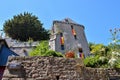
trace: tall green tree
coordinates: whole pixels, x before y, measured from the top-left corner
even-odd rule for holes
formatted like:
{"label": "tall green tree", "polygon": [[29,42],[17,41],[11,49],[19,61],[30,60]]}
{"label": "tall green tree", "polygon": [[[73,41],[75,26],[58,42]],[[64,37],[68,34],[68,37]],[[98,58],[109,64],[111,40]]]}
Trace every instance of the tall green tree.
{"label": "tall green tree", "polygon": [[33,13],[24,12],[23,14],[21,13],[17,15],[13,16],[13,18],[6,21],[5,22],[3,26],[3,29],[7,36],[8,36],[14,39],[22,41],[26,41],[30,39],[28,38],[32,38],[34,41],[41,40],[45,40],[49,39],[49,34],[48,29],[47,31],[44,27],[43,29],[43,24],[41,23],[42,22],[37,19],[39,18],[34,15],[31,14]]}

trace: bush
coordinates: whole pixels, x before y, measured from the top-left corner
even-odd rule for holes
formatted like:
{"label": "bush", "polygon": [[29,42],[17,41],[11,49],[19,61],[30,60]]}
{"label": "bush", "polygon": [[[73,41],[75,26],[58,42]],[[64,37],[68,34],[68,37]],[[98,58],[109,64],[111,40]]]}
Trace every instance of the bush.
{"label": "bush", "polygon": [[48,41],[42,41],[35,47],[37,48],[35,48],[30,52],[30,56],[42,56],[49,50],[48,45]]}
{"label": "bush", "polygon": [[42,55],[45,56],[50,56],[59,57],[63,57],[63,56],[60,52],[52,51],[54,50],[49,50],[44,54]]}
{"label": "bush", "polygon": [[37,46],[37,47],[30,52],[30,56],[50,56],[59,57],[63,57],[62,53],[51,50],[49,50],[48,41],[41,41]]}
{"label": "bush", "polygon": [[85,57],[84,62],[85,66],[88,67],[96,68],[97,66],[97,68],[102,67],[107,67],[108,59],[104,57],[96,56],[91,56],[86,58]]}

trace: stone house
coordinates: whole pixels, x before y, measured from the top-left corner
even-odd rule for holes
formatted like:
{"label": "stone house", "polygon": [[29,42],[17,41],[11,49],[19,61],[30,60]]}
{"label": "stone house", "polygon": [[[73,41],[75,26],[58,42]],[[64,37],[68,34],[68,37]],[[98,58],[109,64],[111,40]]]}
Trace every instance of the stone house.
{"label": "stone house", "polygon": [[53,25],[52,27],[51,34],[49,42],[50,49],[53,50],[60,52],[64,54],[66,52],[70,50],[72,50],[77,54],[79,53],[78,49],[81,48],[82,48],[82,50],[84,54],[85,57],[89,55],[89,53],[90,53],[88,44],[85,34],[84,30],[85,28],[83,25],[79,24],[68,18],[65,19],[61,21],[56,20],[54,22],[53,20]]}
{"label": "stone house", "polygon": [[10,49],[14,52],[20,55],[21,56],[27,56],[24,54],[24,50],[28,53],[34,48],[36,47],[39,42],[30,42],[32,43],[26,42],[22,42],[14,40],[10,38],[5,38],[6,41]]}

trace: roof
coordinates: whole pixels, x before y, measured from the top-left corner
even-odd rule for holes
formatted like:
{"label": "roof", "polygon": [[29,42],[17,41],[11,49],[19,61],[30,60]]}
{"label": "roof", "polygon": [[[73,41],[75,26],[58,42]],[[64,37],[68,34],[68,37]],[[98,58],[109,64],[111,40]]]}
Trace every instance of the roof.
{"label": "roof", "polygon": [[39,44],[39,41],[33,42],[29,43],[31,42],[20,42],[11,38],[7,37],[9,38],[5,38],[6,41],[10,49],[11,50],[16,53],[20,55],[18,56],[24,56],[23,49],[27,50],[28,53],[30,51]]}
{"label": "roof", "polygon": [[77,24],[76,22],[69,18],[66,18],[62,20],[64,22]]}
{"label": "roof", "polygon": [[0,52],[0,66],[5,66],[7,62],[9,56],[20,56],[11,50],[5,45],[1,45]]}
{"label": "roof", "polygon": [[53,24],[56,23],[63,23],[75,25],[79,26],[84,28],[84,26],[80,24],[76,23],[76,22],[69,18],[66,18],[60,21],[56,20],[55,21],[54,19]]}
{"label": "roof", "polygon": [[17,48],[21,47],[25,48],[23,47],[34,47],[40,42],[36,41],[37,42],[31,42],[31,45],[30,42],[21,42],[14,40],[10,38],[5,38],[6,42],[10,48],[13,47],[19,47]]}

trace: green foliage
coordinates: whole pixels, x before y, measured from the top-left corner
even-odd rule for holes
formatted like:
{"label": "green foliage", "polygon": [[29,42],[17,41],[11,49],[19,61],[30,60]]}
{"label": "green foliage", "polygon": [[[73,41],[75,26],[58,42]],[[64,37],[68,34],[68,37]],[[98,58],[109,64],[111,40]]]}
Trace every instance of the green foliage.
{"label": "green foliage", "polygon": [[120,68],[120,59],[118,59],[115,65],[115,68]]}
{"label": "green foliage", "polygon": [[107,62],[108,64],[108,59],[104,57],[96,56],[89,56],[91,57],[86,57],[88,58],[84,59],[84,65],[85,63],[86,67],[90,67],[94,68],[98,67],[96,68],[102,67],[106,67]]}
{"label": "green foliage", "polygon": [[50,56],[59,57],[63,57],[62,53],[57,52],[55,51],[49,50],[49,48],[48,41],[41,41],[37,46],[37,47],[30,52],[30,56]]}
{"label": "green foliage", "polygon": [[36,46],[37,47],[33,49],[30,53],[31,56],[43,56],[48,50],[48,41],[42,41]]}
{"label": "green foliage", "polygon": [[62,57],[64,56],[60,53],[52,50],[48,50],[43,56],[51,56],[58,57]]}
{"label": "green foliage", "polygon": [[89,47],[90,47],[91,54],[98,55],[104,56],[102,55],[104,55],[105,57],[110,50],[108,47],[102,44],[89,43]]}
{"label": "green foliage", "polygon": [[6,21],[5,22],[3,26],[3,29],[7,36],[8,36],[14,39],[22,41],[26,41],[30,38],[31,38],[35,41],[40,40],[45,40],[49,39],[49,34],[47,30],[45,30],[42,26],[44,25],[38,20],[38,16],[37,18],[36,16],[31,14],[32,13],[24,12],[24,14],[21,13],[17,15],[13,16],[13,18]]}
{"label": "green foliage", "polygon": [[102,45],[104,44],[99,44],[89,43],[89,45],[92,55],[94,52],[94,56],[86,57],[88,58],[84,59],[84,62],[87,67],[100,67],[109,68],[107,67],[114,68],[120,68],[120,35],[119,37],[120,33],[119,35],[120,29],[115,29],[117,28],[113,29],[113,31],[111,28],[110,32],[112,37],[110,39],[113,41],[107,46]]}
{"label": "green foliage", "polygon": [[90,56],[91,57],[86,57],[88,58],[84,59],[84,63],[86,66],[87,67],[96,67],[96,66],[98,63],[97,64],[98,60],[99,57],[97,55],[96,57]]}

